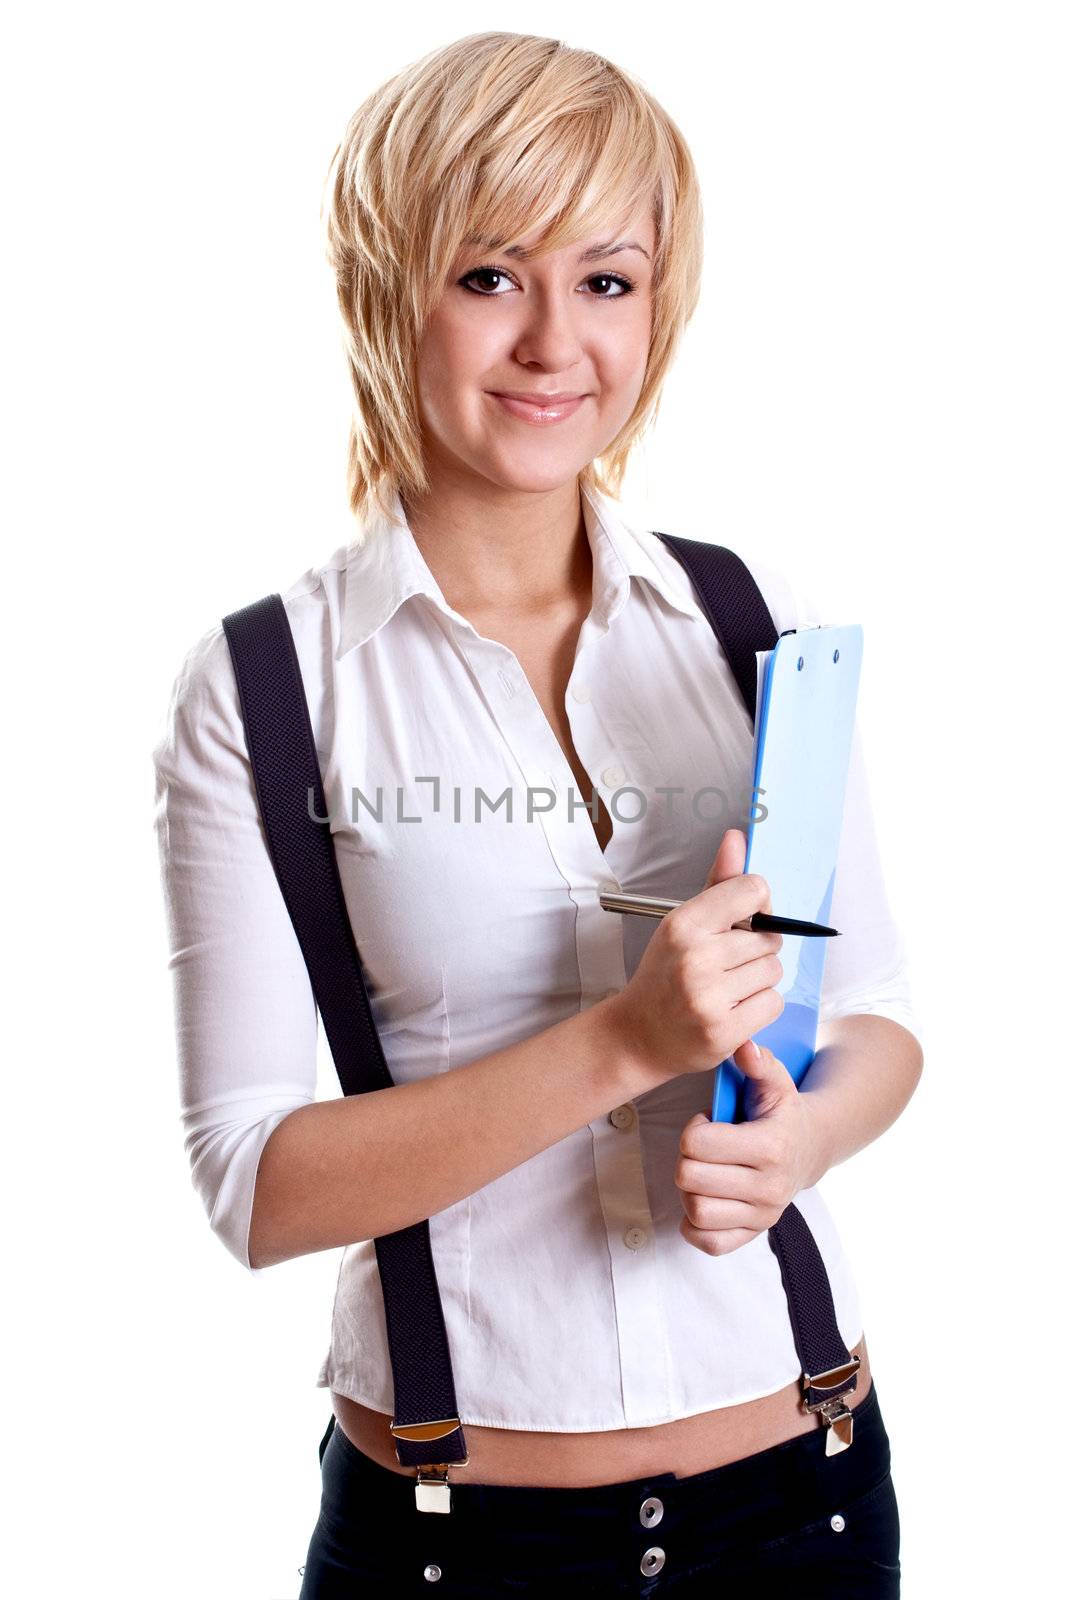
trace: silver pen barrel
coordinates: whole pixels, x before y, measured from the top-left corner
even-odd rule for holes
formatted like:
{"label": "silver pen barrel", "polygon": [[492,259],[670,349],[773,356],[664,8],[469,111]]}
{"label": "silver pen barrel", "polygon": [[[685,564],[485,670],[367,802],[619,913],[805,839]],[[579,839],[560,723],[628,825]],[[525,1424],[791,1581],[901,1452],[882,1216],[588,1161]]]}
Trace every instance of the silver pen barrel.
{"label": "silver pen barrel", "polygon": [[[680,900],[636,894],[612,893],[603,893],[598,897],[602,908],[607,910],[661,918],[681,904]],[[732,930],[754,931],[751,927],[751,917],[746,917],[741,921],[730,925]],[[807,931],[808,925],[798,925],[797,931]],[[820,930],[831,934],[837,930]]]}
{"label": "silver pen barrel", "polygon": [[606,910],[658,917],[662,917],[682,903],[681,901],[667,898],[635,894],[613,893],[603,893],[599,896],[601,907]]}

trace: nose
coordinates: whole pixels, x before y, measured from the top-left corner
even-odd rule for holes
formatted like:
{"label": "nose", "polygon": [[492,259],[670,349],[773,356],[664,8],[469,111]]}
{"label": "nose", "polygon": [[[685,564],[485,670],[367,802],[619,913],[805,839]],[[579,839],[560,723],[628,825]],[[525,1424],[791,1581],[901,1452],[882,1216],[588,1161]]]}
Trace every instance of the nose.
{"label": "nose", "polygon": [[576,365],[582,354],[582,343],[579,330],[581,307],[573,290],[551,289],[530,294],[521,326],[516,336],[514,356],[521,365],[536,365],[549,372],[561,373]]}

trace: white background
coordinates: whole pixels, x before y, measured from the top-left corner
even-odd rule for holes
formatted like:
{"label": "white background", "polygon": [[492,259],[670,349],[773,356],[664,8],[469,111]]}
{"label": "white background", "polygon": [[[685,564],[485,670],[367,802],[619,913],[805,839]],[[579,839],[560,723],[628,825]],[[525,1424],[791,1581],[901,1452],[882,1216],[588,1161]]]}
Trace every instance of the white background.
{"label": "white background", "polygon": [[[634,465],[626,500],[649,526],[735,545],[779,562],[866,631],[862,711],[886,874],[910,950],[927,1043],[924,1081],[897,1125],[823,1182],[860,1284],[873,1370],[893,1447],[908,1600],[991,1581],[1029,1595],[1052,1592],[1060,1559],[1062,1052],[1055,1029],[1063,972],[1059,675],[1065,427],[1064,38],[1061,6],[939,3],[578,7],[243,5],[25,7],[6,40],[4,115],[5,663],[7,670],[5,1136],[4,1454],[15,1480],[5,1499],[8,1593],[293,1600],[318,1500],[318,1442],[330,1413],[314,1378],[325,1347],[339,1252],[293,1261],[251,1280],[210,1234],[182,1150],[150,757],[182,655],[224,613],[290,583],[350,537],[343,483],[348,395],[318,213],[325,170],[350,113],[379,82],[427,50],[473,30],[524,27],[602,51],[639,76],[682,126],[701,173],[708,234],[702,301],[668,388],[654,445]],[[324,1053],[319,1093],[338,1092]]]}

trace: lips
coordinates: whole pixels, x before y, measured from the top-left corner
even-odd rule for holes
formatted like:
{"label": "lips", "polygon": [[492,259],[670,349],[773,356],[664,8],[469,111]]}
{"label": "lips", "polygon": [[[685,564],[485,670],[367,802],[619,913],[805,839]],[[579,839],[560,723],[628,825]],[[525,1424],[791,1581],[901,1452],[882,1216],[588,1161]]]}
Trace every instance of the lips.
{"label": "lips", "polygon": [[539,425],[552,424],[566,419],[578,409],[586,397],[582,394],[559,397],[523,397],[512,394],[489,392],[507,412],[521,420]]}

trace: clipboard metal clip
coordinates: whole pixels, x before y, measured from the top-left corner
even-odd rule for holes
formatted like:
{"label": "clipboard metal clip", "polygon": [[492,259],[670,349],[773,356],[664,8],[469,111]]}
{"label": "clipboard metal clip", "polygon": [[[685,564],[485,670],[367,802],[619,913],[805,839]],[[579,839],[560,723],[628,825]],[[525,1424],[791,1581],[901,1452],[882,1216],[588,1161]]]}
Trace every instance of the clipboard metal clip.
{"label": "clipboard metal clip", "polygon": [[[805,1391],[803,1405],[806,1412],[818,1411],[827,1427],[826,1452],[828,1456],[841,1452],[851,1445],[853,1437],[853,1413],[843,1398],[843,1394],[853,1392],[856,1386],[856,1374],[861,1363],[858,1355],[839,1366],[811,1376],[805,1372],[802,1380]],[[818,1393],[827,1390],[837,1391],[830,1395]]]}

